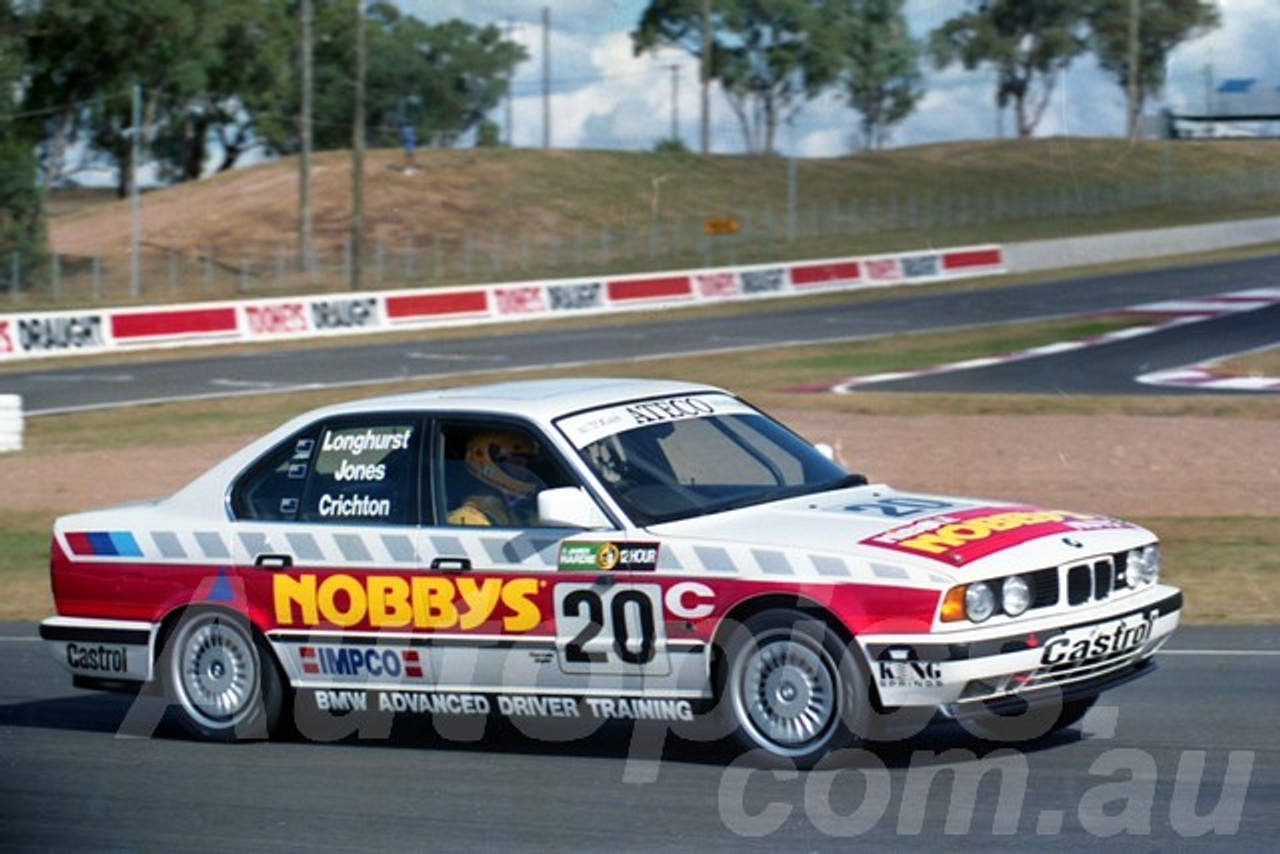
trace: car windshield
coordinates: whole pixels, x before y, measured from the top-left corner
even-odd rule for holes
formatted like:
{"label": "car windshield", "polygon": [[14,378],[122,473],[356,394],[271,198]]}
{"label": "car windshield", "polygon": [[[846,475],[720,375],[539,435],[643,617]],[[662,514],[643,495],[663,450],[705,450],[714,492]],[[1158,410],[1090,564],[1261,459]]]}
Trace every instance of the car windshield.
{"label": "car windshield", "polygon": [[605,408],[561,419],[559,425],[603,485],[636,524],[643,526],[698,516],[841,486],[856,478],[791,431],[737,399],[720,393],[647,401]]}

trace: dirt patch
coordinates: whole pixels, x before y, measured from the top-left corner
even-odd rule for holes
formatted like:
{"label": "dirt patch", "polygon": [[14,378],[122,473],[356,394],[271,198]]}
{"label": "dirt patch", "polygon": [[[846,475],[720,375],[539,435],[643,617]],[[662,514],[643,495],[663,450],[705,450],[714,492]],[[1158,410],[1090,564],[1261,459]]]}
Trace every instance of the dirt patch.
{"label": "dirt patch", "polygon": [[[1190,417],[1096,416],[868,416],[779,409],[774,413],[808,438],[836,445],[847,467],[899,488],[1004,499],[1131,517],[1168,516],[1280,515],[1280,447],[1274,422]],[[246,435],[181,447],[106,449],[55,454],[17,454],[0,457],[0,511],[44,511],[57,514],[168,494],[255,437]]]}
{"label": "dirt patch", "polygon": [[1269,515],[1280,513],[1280,442],[1274,422],[1193,417],[1117,416],[858,416],[780,411],[775,413],[814,441],[839,442],[846,467],[897,487],[1017,501],[1124,516],[1198,516]]}

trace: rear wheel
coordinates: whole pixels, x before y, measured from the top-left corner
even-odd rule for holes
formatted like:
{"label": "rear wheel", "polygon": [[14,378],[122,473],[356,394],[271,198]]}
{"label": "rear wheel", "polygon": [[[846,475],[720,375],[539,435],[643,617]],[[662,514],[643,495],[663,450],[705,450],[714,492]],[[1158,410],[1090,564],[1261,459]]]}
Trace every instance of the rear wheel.
{"label": "rear wheel", "polygon": [[177,706],[183,727],[201,738],[224,741],[266,738],[280,721],[283,704],[283,684],[274,662],[255,640],[252,630],[243,618],[222,611],[199,611],[184,615],[168,638],[162,658],[161,671],[168,697]]}
{"label": "rear wheel", "polygon": [[750,750],[763,750],[772,758],[789,761],[799,767],[809,767],[831,752],[853,744],[867,715],[868,702],[865,679],[846,645],[823,620],[796,610],[766,611],[748,618],[731,635],[725,647],[726,662],[720,707],[729,717],[739,743]]}

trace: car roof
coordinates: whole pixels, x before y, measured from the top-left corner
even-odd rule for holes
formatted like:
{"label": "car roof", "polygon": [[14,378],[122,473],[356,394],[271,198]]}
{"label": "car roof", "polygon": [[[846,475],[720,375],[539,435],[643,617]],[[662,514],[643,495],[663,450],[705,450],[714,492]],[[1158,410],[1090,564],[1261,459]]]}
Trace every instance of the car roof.
{"label": "car roof", "polygon": [[447,410],[457,412],[511,412],[546,421],[571,413],[627,401],[679,395],[722,391],[712,386],[678,381],[623,378],[565,378],[524,380],[436,389],[357,400],[311,412],[308,417],[325,415],[377,411]]}

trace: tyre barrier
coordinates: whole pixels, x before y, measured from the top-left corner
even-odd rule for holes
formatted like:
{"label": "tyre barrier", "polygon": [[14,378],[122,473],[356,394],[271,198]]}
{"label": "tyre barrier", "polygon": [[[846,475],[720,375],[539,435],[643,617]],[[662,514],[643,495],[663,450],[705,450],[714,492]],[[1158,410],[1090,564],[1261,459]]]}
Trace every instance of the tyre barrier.
{"label": "tyre barrier", "polygon": [[20,451],[22,449],[24,428],[21,396],[14,394],[0,394],[0,452]]}

